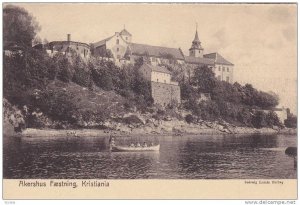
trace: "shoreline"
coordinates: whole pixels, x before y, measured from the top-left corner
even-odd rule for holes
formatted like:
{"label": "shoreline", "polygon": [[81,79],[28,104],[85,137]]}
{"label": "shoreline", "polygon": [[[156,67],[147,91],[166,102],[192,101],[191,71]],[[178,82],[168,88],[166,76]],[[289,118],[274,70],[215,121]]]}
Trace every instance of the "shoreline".
{"label": "shoreline", "polygon": [[27,128],[22,132],[15,135],[16,136],[30,138],[37,138],[70,137],[101,137],[105,138],[111,136],[121,137],[130,136],[143,136],[141,137],[150,136],[175,136],[194,135],[192,136],[200,135],[198,136],[205,135],[243,135],[262,134],[267,135],[280,134],[293,135],[297,135],[297,129],[286,128],[279,130],[268,128],[257,129],[253,128],[237,128],[235,133],[222,132],[213,128],[209,129],[204,129],[192,130],[189,132],[180,132],[176,131],[168,132],[170,131],[160,132],[141,132],[141,130],[134,130],[131,132],[127,132],[115,130],[88,129],[47,129]]}

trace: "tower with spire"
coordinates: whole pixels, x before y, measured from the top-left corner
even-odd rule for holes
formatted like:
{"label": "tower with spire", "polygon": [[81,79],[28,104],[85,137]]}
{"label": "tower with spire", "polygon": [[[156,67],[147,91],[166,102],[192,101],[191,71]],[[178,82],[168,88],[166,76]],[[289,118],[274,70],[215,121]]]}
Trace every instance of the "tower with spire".
{"label": "tower with spire", "polygon": [[203,57],[203,53],[204,49],[202,48],[201,43],[198,36],[198,30],[197,32],[198,26],[196,23],[196,31],[194,39],[192,42],[192,45],[190,49],[189,50],[189,56],[197,57],[201,57],[201,58]]}

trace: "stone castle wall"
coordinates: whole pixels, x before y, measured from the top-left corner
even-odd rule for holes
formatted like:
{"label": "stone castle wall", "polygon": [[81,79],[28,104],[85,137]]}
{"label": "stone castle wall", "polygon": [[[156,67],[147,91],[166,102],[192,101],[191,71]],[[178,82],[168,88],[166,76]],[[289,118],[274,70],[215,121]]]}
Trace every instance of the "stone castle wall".
{"label": "stone castle wall", "polygon": [[181,101],[180,87],[178,85],[168,84],[156,82],[151,82],[151,86],[152,98],[154,99],[154,103],[157,104],[159,104],[163,106],[167,106],[169,104],[173,101],[180,103]]}

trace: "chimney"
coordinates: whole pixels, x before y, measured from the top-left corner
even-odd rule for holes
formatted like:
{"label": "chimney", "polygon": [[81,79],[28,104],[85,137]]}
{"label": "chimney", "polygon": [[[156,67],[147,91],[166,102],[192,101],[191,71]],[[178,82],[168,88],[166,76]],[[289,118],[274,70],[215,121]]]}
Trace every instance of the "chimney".
{"label": "chimney", "polygon": [[67,41],[71,41],[71,34],[67,34]]}

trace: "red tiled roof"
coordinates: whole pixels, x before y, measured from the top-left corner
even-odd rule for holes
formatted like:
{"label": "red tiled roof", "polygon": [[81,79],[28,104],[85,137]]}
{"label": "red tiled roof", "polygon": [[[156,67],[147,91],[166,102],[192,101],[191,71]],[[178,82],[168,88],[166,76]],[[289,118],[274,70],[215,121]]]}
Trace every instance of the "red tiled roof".
{"label": "red tiled roof", "polygon": [[185,56],[185,60],[187,63],[194,64],[212,65],[214,65],[214,60],[209,58],[194,57],[192,56]]}
{"label": "red tiled roof", "polygon": [[143,44],[132,43],[130,44],[131,50],[133,55],[143,55],[147,54],[150,56],[158,57],[161,58],[165,56],[172,56],[176,59],[183,60],[184,58],[184,57],[180,51],[180,50],[176,48],[172,48],[156,46],[147,45]]}
{"label": "red tiled roof", "polygon": [[205,54],[204,57],[207,58],[214,59],[216,64],[231,65],[235,65],[233,64],[227,60],[218,53],[211,53],[209,54]]}
{"label": "red tiled roof", "polygon": [[141,67],[142,68],[150,69],[152,71],[164,73],[171,74],[171,73],[166,67],[160,66],[155,66],[148,64],[144,63]]}

